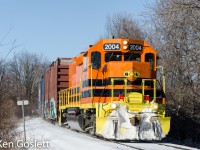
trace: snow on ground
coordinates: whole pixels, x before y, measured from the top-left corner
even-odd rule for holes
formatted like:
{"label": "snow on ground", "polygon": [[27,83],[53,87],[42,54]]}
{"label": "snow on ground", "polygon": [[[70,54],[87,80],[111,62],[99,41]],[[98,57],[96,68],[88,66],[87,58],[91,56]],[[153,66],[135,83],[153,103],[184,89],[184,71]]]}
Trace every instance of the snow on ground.
{"label": "snow on ground", "polygon": [[[26,121],[26,129],[27,141],[30,142],[36,140],[40,142],[49,142],[49,146],[47,149],[45,146],[45,150],[128,150],[139,149],[144,150],[142,149],[149,150],[161,150],[159,149],[166,150],[172,150],[176,149],[172,147],[167,147],[162,145],[151,143],[141,143],[137,142],[129,143],[121,142],[126,145],[127,145],[131,146],[130,147],[111,142],[107,141],[104,141],[90,136],[90,135],[73,131],[69,129],[63,128],[57,125],[54,125],[46,121],[45,121],[41,118],[34,118]],[[21,125],[18,129],[18,131],[23,131],[23,128],[22,123]],[[36,150],[39,148],[32,148],[31,150],[35,149]],[[187,147],[188,150],[192,148]]]}
{"label": "snow on ground", "polygon": [[[65,128],[61,128],[60,126],[51,124],[51,123],[45,121],[41,118],[33,118],[35,119],[31,119],[26,122],[26,129],[27,141],[30,140],[37,139],[41,141],[43,141],[41,140],[48,141],[50,144],[50,148],[47,149],[51,150],[128,150],[132,149],[127,147],[108,142],[93,138],[86,134],[79,133]],[[20,130],[23,130],[23,127],[20,127]]]}

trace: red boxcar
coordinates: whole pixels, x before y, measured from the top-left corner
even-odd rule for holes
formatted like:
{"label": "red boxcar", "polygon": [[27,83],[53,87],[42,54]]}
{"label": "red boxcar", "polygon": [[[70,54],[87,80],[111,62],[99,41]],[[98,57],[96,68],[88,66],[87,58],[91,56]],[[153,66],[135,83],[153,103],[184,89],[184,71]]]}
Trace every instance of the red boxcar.
{"label": "red boxcar", "polygon": [[47,70],[45,74],[45,103],[44,114],[46,118],[55,119],[57,118],[58,102],[58,91],[68,88],[69,84],[69,75],[68,77],[69,69],[69,65],[72,61],[72,59],[70,58],[59,58],[51,64]]}

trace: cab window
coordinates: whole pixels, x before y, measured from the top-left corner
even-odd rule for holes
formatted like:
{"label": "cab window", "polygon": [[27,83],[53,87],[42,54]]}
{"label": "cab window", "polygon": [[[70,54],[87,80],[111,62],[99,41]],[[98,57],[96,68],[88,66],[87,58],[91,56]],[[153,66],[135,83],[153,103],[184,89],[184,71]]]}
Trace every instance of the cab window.
{"label": "cab window", "polygon": [[153,71],[154,67],[154,54],[152,53],[148,53],[146,54],[145,55],[145,62],[150,62],[151,68]]}
{"label": "cab window", "polygon": [[121,53],[109,52],[105,54],[105,62],[114,61],[122,61],[122,54]]}
{"label": "cab window", "polygon": [[125,53],[124,56],[124,61],[135,61],[140,62],[141,58],[140,54],[134,53]]}
{"label": "cab window", "polygon": [[96,51],[91,53],[91,58],[92,68],[95,69],[99,69],[101,66],[101,53]]}
{"label": "cab window", "polygon": [[83,60],[83,71],[87,71],[88,63],[88,57],[85,57],[84,55]]}

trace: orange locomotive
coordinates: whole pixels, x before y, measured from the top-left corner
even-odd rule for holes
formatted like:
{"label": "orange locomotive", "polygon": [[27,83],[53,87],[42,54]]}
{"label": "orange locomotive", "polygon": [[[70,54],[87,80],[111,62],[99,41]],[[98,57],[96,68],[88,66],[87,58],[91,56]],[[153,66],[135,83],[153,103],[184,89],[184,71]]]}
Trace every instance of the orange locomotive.
{"label": "orange locomotive", "polygon": [[59,96],[58,107],[59,111],[58,116],[58,120],[60,125],[87,132],[109,139],[126,140],[134,140],[138,139],[147,140],[160,140],[168,134],[170,126],[170,117],[165,117],[165,83],[164,72],[162,75],[162,88],[157,89],[156,71],[160,69],[164,70],[161,66],[157,67],[157,52],[146,42],[142,40],[122,39],[102,39],[97,43],[88,47],[86,52],[83,52],[73,59],[73,60],[69,65],[69,88],[59,91]]}

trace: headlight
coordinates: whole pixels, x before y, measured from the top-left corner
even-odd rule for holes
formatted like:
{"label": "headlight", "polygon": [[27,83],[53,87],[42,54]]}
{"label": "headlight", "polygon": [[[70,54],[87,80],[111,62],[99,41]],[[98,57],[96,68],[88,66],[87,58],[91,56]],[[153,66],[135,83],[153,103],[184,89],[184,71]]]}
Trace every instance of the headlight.
{"label": "headlight", "polygon": [[114,103],[110,106],[114,109],[118,108],[117,107],[117,104]]}
{"label": "headlight", "polygon": [[127,46],[123,46],[123,49],[127,49],[129,47]]}
{"label": "headlight", "polygon": [[154,105],[153,107],[154,109],[158,109],[158,105]]}
{"label": "headlight", "polygon": [[123,42],[124,46],[125,45],[128,43],[125,39]]}

